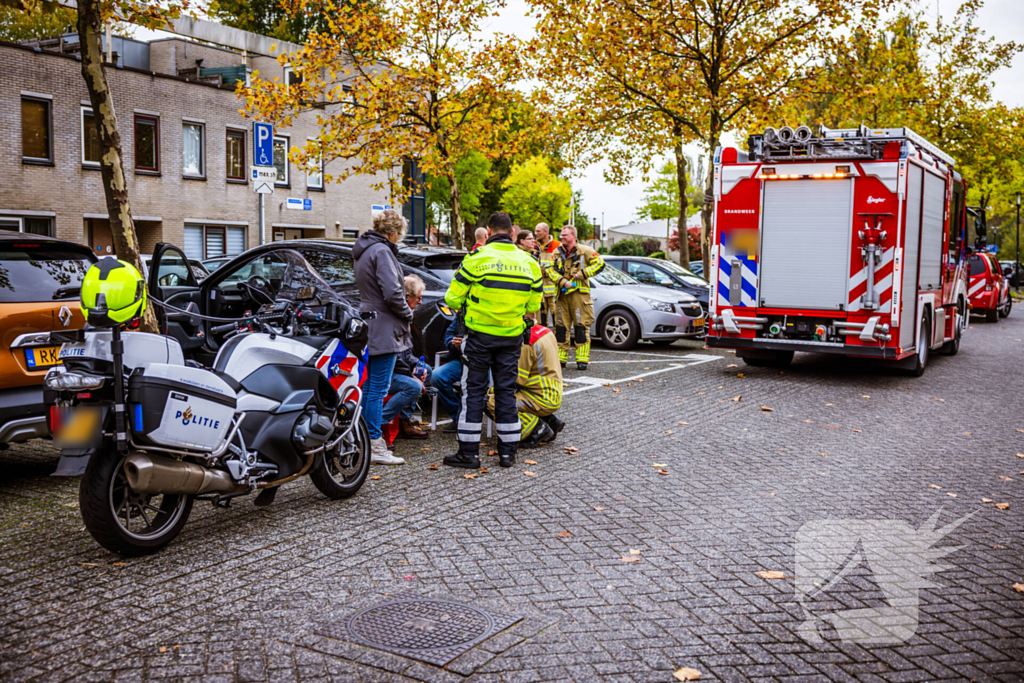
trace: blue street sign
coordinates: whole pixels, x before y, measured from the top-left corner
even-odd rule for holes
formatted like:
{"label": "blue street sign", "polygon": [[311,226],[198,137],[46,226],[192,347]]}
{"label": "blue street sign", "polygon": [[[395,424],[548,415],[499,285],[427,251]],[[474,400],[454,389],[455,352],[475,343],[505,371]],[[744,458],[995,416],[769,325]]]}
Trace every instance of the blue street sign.
{"label": "blue street sign", "polygon": [[312,210],[312,200],[308,198],[304,198],[303,201],[303,210]]}
{"label": "blue street sign", "polygon": [[307,198],[286,198],[285,208],[296,210],[312,210],[312,200]]}
{"label": "blue street sign", "polygon": [[257,166],[273,166],[273,125],[268,123],[258,122],[253,122],[253,163]]}

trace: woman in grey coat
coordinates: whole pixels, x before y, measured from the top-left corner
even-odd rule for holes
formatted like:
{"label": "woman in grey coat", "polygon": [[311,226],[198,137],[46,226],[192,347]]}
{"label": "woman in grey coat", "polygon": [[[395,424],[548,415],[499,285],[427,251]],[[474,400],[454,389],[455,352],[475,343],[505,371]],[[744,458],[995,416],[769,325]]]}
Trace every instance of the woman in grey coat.
{"label": "woman in grey coat", "polygon": [[397,257],[397,245],[406,233],[406,222],[402,215],[392,210],[386,210],[374,218],[373,229],[362,234],[357,240],[352,250],[356,281],[359,291],[361,312],[374,312],[377,316],[369,321],[368,374],[363,391],[363,414],[366,421],[371,441],[371,462],[381,464],[403,464],[404,460],[389,453],[381,428],[383,401],[390,386],[397,355],[412,346],[410,323],[414,316],[405,298],[403,275]]}

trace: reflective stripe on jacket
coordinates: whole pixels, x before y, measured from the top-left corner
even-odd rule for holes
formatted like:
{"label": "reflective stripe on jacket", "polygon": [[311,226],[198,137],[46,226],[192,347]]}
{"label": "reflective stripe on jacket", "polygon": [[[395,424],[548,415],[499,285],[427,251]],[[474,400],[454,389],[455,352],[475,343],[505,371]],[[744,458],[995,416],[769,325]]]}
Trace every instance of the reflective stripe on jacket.
{"label": "reflective stripe on jacket", "polygon": [[482,248],[464,258],[451,283],[445,297],[446,304],[455,309],[466,307],[465,324],[468,329],[497,336],[508,337],[521,334],[525,327],[523,315],[540,309],[543,298],[540,267],[535,259],[515,246],[508,235],[498,233],[490,238]]}
{"label": "reflective stripe on jacket", "polygon": [[532,396],[537,403],[553,411],[559,408],[562,400],[563,382],[557,342],[555,336],[548,328],[535,324],[531,330],[531,340],[522,347],[518,369],[517,385]]}
{"label": "reflective stripe on jacket", "polygon": [[557,287],[555,283],[552,279],[550,270],[553,264],[557,250],[561,243],[550,237],[547,245],[538,243],[539,249],[539,258],[542,271],[542,278],[545,297],[554,297],[557,293]]}
{"label": "reflective stripe on jacket", "polygon": [[[556,280],[558,288],[561,292],[590,292],[589,279],[601,271],[606,266],[600,255],[594,249],[578,243],[573,250],[568,251],[563,243],[559,248],[556,253],[552,268],[552,279]],[[581,274],[581,278],[575,279],[576,274]]]}

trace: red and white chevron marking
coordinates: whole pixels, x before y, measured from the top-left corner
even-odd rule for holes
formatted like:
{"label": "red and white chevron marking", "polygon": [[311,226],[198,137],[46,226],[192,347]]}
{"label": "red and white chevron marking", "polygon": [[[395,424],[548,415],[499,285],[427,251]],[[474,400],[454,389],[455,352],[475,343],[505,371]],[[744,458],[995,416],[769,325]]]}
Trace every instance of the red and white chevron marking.
{"label": "red and white chevron marking", "polygon": [[[892,292],[893,262],[894,248],[890,247],[883,252],[881,262],[876,266],[874,279],[876,292],[880,303],[878,310],[886,309],[891,304]],[[867,292],[867,266],[866,264],[858,271],[850,276],[848,291],[848,311],[858,311],[863,310],[863,303],[861,297]]]}
{"label": "red and white chevron marking", "polygon": [[974,297],[983,290],[986,283],[986,277],[983,275],[970,282],[969,287],[968,298],[972,298]]}

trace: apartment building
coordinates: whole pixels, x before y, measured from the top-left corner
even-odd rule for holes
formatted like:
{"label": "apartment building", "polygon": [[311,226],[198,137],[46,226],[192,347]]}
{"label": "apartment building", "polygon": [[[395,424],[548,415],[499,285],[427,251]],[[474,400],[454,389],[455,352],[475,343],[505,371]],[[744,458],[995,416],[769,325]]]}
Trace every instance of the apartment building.
{"label": "apartment building", "polygon": [[[234,90],[256,69],[262,78],[292,78],[290,71],[271,58],[175,37],[145,42],[116,37],[111,43],[113,62],[105,66],[118,120],[130,203],[143,254],[160,241],[181,245],[190,257],[208,258],[239,253],[259,243],[258,199],[248,178],[252,159],[252,122],[239,114],[242,104]],[[30,45],[0,42],[0,130],[13,146],[0,159],[0,229],[39,233],[88,244],[99,253],[111,253],[111,235],[99,169],[99,143],[91,124],[93,114],[81,72],[75,33]],[[324,171],[337,174],[342,161],[332,161],[330,168],[308,172],[289,162],[286,151],[318,133],[314,114],[304,114],[292,128],[275,130],[273,164],[278,169],[274,193],[265,198],[266,241],[302,238],[352,239],[372,225],[373,212],[388,203],[388,192],[372,187],[388,176],[357,176],[342,183],[324,183]],[[396,163],[394,174],[411,173],[413,164]],[[302,210],[289,209],[287,199],[301,199]]]}

